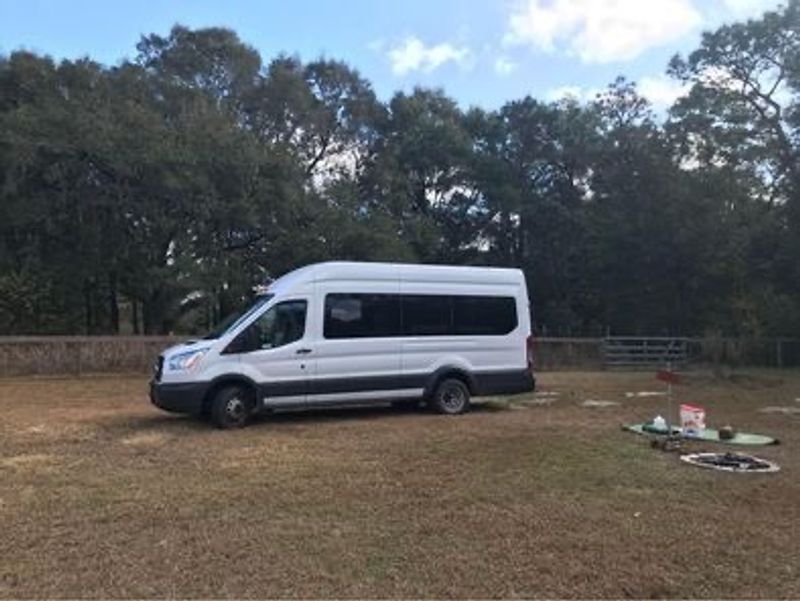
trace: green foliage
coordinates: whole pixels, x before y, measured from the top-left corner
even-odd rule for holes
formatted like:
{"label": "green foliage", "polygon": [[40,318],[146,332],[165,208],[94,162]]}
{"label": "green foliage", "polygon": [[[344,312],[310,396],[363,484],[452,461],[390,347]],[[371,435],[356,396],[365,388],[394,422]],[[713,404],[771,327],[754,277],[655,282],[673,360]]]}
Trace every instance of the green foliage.
{"label": "green foliage", "polygon": [[725,26],[705,34],[697,51],[670,62],[669,73],[692,84],[691,93],[677,102],[662,125],[631,83],[620,77],[594,103],[544,103],[529,97],[508,103],[497,111],[463,110],[440,90],[415,89],[380,103],[369,83],[345,63],[324,59],[304,63],[289,55],[266,61],[228,29],[174,27],[167,36],[143,36],[134,61],[107,68],[88,59],[59,62],[23,51],[0,58],[0,333],[198,332],[248,300],[254,285],[309,262],[333,259],[410,261],[517,266],[526,270],[538,331],[554,334],[598,333],[800,335],[800,0],[792,1],[757,20]]}

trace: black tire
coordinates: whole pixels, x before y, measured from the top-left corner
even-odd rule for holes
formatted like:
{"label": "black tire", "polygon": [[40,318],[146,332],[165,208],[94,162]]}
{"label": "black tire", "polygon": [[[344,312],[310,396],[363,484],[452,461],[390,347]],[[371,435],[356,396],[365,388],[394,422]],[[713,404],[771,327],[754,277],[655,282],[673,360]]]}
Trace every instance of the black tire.
{"label": "black tire", "polygon": [[225,429],[241,428],[245,426],[252,412],[253,403],[251,392],[242,386],[231,385],[222,388],[215,394],[211,404],[211,420],[218,428]]}
{"label": "black tire", "polygon": [[432,408],[437,412],[443,414],[452,415],[461,414],[468,410],[470,402],[470,395],[468,387],[461,380],[453,378],[448,378],[441,381],[438,385],[429,403]]}

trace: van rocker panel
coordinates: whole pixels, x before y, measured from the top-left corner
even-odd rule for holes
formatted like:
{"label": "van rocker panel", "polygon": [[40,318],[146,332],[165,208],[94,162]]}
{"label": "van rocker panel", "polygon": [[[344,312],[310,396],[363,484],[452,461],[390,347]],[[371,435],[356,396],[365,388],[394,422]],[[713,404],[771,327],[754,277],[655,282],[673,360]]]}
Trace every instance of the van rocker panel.
{"label": "van rocker panel", "polygon": [[268,400],[288,396],[296,396],[308,394],[313,400],[313,396],[352,393],[395,391],[413,389],[417,390],[424,389],[424,397],[432,394],[439,381],[449,373],[457,373],[464,377],[475,395],[512,394],[532,391],[535,387],[535,380],[529,369],[504,370],[469,373],[457,368],[443,367],[430,374],[399,374],[376,376],[315,379],[307,381],[268,382],[259,384],[259,397]]}

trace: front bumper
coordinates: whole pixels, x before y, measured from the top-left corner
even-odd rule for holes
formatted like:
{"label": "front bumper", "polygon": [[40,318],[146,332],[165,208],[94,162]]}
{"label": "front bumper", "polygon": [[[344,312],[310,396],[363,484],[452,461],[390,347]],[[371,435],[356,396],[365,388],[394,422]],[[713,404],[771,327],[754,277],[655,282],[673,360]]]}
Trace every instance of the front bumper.
{"label": "front bumper", "polygon": [[192,383],[165,383],[150,381],[150,399],[153,404],[161,409],[171,412],[189,414],[198,414],[202,412],[204,400],[209,388],[209,383],[204,382]]}

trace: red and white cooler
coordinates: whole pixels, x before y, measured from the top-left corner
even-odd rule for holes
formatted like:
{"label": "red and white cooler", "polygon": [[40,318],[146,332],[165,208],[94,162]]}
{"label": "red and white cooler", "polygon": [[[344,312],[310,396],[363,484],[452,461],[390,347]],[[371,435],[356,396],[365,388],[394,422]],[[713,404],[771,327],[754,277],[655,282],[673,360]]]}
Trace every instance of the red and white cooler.
{"label": "red and white cooler", "polygon": [[682,432],[684,436],[700,436],[705,429],[705,410],[701,407],[688,404],[680,404],[680,416]]}

